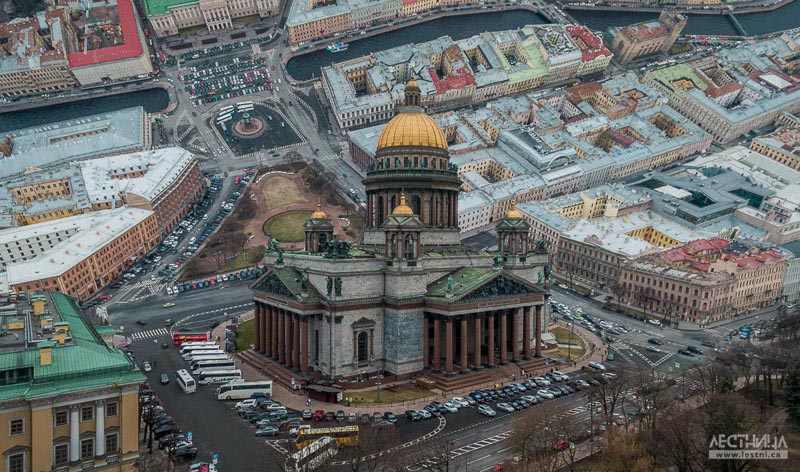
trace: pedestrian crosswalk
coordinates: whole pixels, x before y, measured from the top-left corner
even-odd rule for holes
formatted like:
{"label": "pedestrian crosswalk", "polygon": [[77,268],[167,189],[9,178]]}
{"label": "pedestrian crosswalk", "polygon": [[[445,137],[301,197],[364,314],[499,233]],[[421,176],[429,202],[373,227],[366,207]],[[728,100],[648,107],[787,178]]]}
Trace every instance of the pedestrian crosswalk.
{"label": "pedestrian crosswalk", "polygon": [[148,339],[152,339],[163,336],[169,336],[169,330],[163,327],[161,328],[153,329],[134,333],[130,336],[133,341],[136,341]]}

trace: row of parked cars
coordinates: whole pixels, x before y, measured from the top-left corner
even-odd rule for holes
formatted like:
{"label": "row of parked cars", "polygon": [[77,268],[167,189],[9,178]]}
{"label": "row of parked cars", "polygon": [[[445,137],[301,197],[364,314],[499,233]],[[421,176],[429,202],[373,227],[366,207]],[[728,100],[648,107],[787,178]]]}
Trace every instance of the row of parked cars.
{"label": "row of parked cars", "polygon": [[299,416],[291,412],[284,406],[278,402],[271,400],[268,396],[256,395],[254,398],[246,399],[236,403],[235,408],[238,415],[255,427],[255,436],[277,436],[279,432],[292,430],[290,429],[300,427],[300,420]]}
{"label": "row of parked cars", "polygon": [[332,422],[346,422],[353,423],[370,424],[374,426],[392,426],[396,424],[398,418],[391,412],[384,413],[376,412],[371,415],[367,413],[356,414],[354,411],[347,415],[342,409],[335,412],[327,412],[323,410],[318,410],[304,409],[302,413],[302,419],[306,420]]}
{"label": "row of parked cars", "polygon": [[[496,409],[509,413],[528,408],[532,405],[554,398],[571,394],[578,390],[589,387],[593,384],[600,381],[587,382],[579,379],[570,381],[569,376],[559,371],[555,371],[535,378],[509,384],[505,386],[496,388],[475,390],[465,397],[456,397],[442,403],[437,401],[432,402],[421,410],[409,410],[405,412],[406,418],[412,421],[417,421],[431,418],[444,413],[457,413],[465,407],[476,406],[478,413],[491,417],[496,415]],[[489,402],[496,402],[494,409]]]}
{"label": "row of parked cars", "polygon": [[158,448],[164,450],[174,459],[187,460],[195,459],[199,450],[194,446],[192,438],[185,435],[177,428],[173,417],[166,412],[156,393],[150,387],[146,382],[140,389],[139,398],[142,409],[142,419],[158,444]]}

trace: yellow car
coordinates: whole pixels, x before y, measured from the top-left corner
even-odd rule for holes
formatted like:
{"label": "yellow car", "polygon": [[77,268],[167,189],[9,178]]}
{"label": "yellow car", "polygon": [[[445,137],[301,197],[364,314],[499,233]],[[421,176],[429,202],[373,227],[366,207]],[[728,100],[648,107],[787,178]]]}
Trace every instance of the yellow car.
{"label": "yellow car", "polygon": [[170,302],[166,303],[161,306],[164,308],[174,307],[176,303]]}

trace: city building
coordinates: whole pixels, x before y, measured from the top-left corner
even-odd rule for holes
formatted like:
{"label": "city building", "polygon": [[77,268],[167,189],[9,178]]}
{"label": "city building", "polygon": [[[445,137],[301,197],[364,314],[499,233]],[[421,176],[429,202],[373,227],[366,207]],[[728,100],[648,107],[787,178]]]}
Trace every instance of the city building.
{"label": "city building", "polygon": [[606,40],[618,61],[624,65],[638,58],[661,53],[666,53],[672,46],[683,30],[687,23],[687,17],[681,14],[665,10],[660,13],[658,20],[644,22],[622,27],[612,27],[607,30]]}
{"label": "city building", "polygon": [[560,279],[574,288],[583,287],[589,290],[596,288],[608,291],[616,291],[620,272],[625,264],[644,255],[653,253],[693,240],[713,236],[713,234],[697,231],[651,211],[652,199],[647,193],[635,188],[630,189],[618,184],[601,186],[552,199],[521,204],[518,208],[530,226],[530,235],[534,240],[545,240],[550,248],[554,273]]}
{"label": "city building", "polygon": [[370,168],[364,181],[367,197],[365,240],[354,245],[339,241],[330,220],[323,212],[315,212],[305,226],[306,248],[296,251],[273,248],[266,254],[266,273],[252,285],[257,329],[253,359],[276,377],[292,377],[303,383],[312,376],[336,379],[378,372],[405,378],[424,373],[443,383],[459,372],[478,382],[497,371],[483,368],[511,361],[523,369],[544,365],[544,359],[539,359],[547,293],[544,281],[547,252],[529,245],[527,223],[513,207],[497,223],[500,245],[497,253],[476,251],[460,244],[458,221],[458,194],[461,184],[456,167],[451,163],[445,133],[440,126],[423,112],[421,88],[413,80],[404,86],[405,103],[378,136],[376,164]]}
{"label": "city building", "polygon": [[613,56],[600,39],[584,26],[529,25],[519,29],[484,33],[457,41],[445,36],[423,43],[401,46],[323,68],[322,84],[340,128],[349,129],[388,120],[396,106],[402,103],[404,83],[411,78],[415,79],[422,92],[422,104],[429,113],[461,107],[550,84],[572,81],[577,77],[603,71]]}
{"label": "city building", "polygon": [[106,0],[99,2],[85,2],[84,16],[75,25],[75,30],[82,33],[75,45],[76,47],[67,54],[70,70],[81,86],[93,85],[146,76],[154,72],[147,46],[147,41],[140,24],[138,15],[132,0]]}
{"label": "city building", "polygon": [[787,263],[782,288],[782,301],[786,304],[796,304],[800,298],[800,243],[792,242],[779,248],[787,258]]}
{"label": "city building", "polygon": [[670,105],[711,134],[717,143],[728,143],[752,131],[771,124],[787,113],[796,113],[800,108],[800,85],[795,77],[793,62],[798,50],[798,43],[788,33],[780,36],[721,49],[713,55],[690,61],[651,69],[644,74],[643,81],[655,87],[668,97]]}
{"label": "city building", "polygon": [[159,243],[159,234],[156,214],[152,211],[136,208],[123,207],[114,209],[97,211],[38,224],[0,230],[0,261],[5,271],[5,277],[0,276],[0,285],[4,285],[18,293],[39,290],[52,290],[72,296],[81,301],[88,299],[117,277],[140,257],[146,254]]}
{"label": "city building", "polygon": [[685,320],[702,326],[712,322],[771,306],[781,301],[787,257],[779,250],[749,245],[740,241],[713,238],[694,241],[659,253],[643,257],[623,267],[620,277],[618,295],[623,303],[633,306],[645,312],[662,315],[668,320]]}
{"label": "city building", "polygon": [[69,18],[69,9],[64,6],[52,8],[38,14],[33,18],[17,19],[12,22],[0,24],[0,97],[11,97],[57,91],[77,85],[76,79],[70,71],[67,59],[68,48],[74,36]]}
{"label": "city building", "polygon": [[[541,200],[592,188],[607,182],[663,166],[706,151],[712,142],[710,135],[666,104],[666,98],[655,89],[638,81],[634,74],[626,73],[603,81],[581,84],[558,91],[542,91],[491,100],[485,108],[440,114],[434,117],[445,132],[450,154],[450,162],[456,165],[462,181],[462,191],[459,196],[459,226],[463,232],[476,230],[501,219],[514,203]],[[384,126],[378,126],[348,131],[350,151],[355,163],[366,170],[377,165],[378,138]]]}
{"label": "city building", "polygon": [[0,448],[3,452],[1,469],[9,472],[86,470],[132,472],[139,457],[139,386],[146,378],[124,353],[106,344],[95,329],[83,316],[74,299],[60,293],[48,291],[32,291],[25,296],[19,295],[14,311],[4,311],[2,330],[12,335],[0,337],[0,421],[3,425],[0,441]]}
{"label": "city building", "polygon": [[767,241],[779,245],[800,239],[800,173],[761,154],[740,145],[717,153],[701,156],[680,167],[657,176],[645,176],[640,182],[644,187],[650,187],[662,213],[675,215],[689,225],[715,232],[734,228],[750,239]]}
{"label": "city building", "polygon": [[0,228],[41,223],[86,212],[119,207],[125,204],[136,207],[155,211],[162,235],[169,232],[189,210],[191,206],[204,190],[204,182],[196,159],[189,151],[174,147],[150,151],[68,163],[40,170],[33,170],[0,180],[0,201],[5,207],[0,213]]}
{"label": "city building", "polygon": [[66,162],[150,149],[152,140],[150,120],[142,107],[134,107],[125,109],[6,132],[0,140],[0,178],[4,178],[25,172],[30,168],[41,169],[62,164]]}
{"label": "city building", "polygon": [[71,11],[67,6],[53,6],[29,18],[19,19],[0,25],[0,39],[5,40],[0,47],[0,96],[8,97],[53,92],[78,85],[85,86],[122,80],[151,74],[153,70],[146,44],[146,39],[140,26],[135,8],[131,0],[105,0],[81,4],[80,10]]}
{"label": "city building", "polygon": [[771,133],[754,137],[750,142],[748,147],[752,150],[768,157],[783,165],[796,171],[800,172],[800,126],[796,125],[783,125]]}
{"label": "city building", "polygon": [[233,20],[253,16],[264,18],[278,14],[280,9],[280,0],[145,0],[144,4],[147,17],[154,31],[158,37],[165,37],[179,34],[179,30],[202,25],[210,32],[222,31],[233,27]]}

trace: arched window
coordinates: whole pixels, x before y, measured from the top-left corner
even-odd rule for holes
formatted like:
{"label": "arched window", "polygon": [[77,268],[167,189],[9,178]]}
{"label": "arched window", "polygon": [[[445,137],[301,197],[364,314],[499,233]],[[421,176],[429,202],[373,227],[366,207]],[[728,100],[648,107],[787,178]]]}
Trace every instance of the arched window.
{"label": "arched window", "polygon": [[412,209],[415,215],[421,215],[421,199],[419,196],[415,195],[411,197]]}
{"label": "arched window", "polygon": [[404,247],[404,255],[405,259],[410,260],[414,260],[416,257],[416,244],[414,236],[410,234],[405,236]]}
{"label": "arched window", "polygon": [[394,195],[392,195],[390,199],[390,213],[393,211],[397,204],[396,196]]}
{"label": "arched window", "polygon": [[423,157],[421,161],[421,167],[423,168],[427,168],[428,166],[428,161],[427,157]]}
{"label": "arched window", "polygon": [[323,233],[319,235],[319,245],[318,249],[320,250],[326,245],[327,241],[327,234]]}
{"label": "arched window", "polygon": [[378,197],[377,217],[377,221],[375,222],[375,226],[377,226],[381,225],[384,221],[385,215],[384,206],[385,204],[383,195]]}
{"label": "arched window", "polygon": [[367,332],[363,331],[358,334],[357,339],[357,345],[358,363],[368,362],[369,340]]}
{"label": "arched window", "polygon": [[387,250],[387,257],[392,258],[396,257],[395,256],[396,250],[396,235],[392,234],[389,238],[389,240]]}

